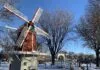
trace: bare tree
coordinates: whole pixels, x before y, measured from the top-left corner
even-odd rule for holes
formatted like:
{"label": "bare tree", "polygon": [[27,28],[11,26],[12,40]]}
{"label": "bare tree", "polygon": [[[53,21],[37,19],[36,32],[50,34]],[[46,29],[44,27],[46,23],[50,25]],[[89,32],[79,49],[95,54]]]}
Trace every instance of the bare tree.
{"label": "bare tree", "polygon": [[81,18],[81,23],[76,26],[77,31],[82,38],[85,42],[86,45],[88,45],[88,47],[94,50],[96,54],[96,65],[98,68],[100,63],[99,59],[100,61],[99,55],[100,51],[99,53],[100,47],[100,1],[98,0],[89,0],[89,4],[87,9],[86,14],[85,16]]}
{"label": "bare tree", "polygon": [[[10,51],[14,49],[12,46],[14,45],[14,43],[15,39],[16,39],[14,34],[16,34],[12,31],[7,30],[5,27],[0,27],[0,45],[3,49],[5,51]],[[0,0],[0,21],[3,21],[1,20],[5,21],[9,22],[7,21],[11,21],[15,18],[13,18],[13,14],[7,10],[5,9],[4,9],[3,5],[6,3],[8,3],[14,6],[16,6],[19,1],[20,0]]]}
{"label": "bare tree", "polygon": [[50,36],[49,40],[48,38],[45,38],[45,40],[47,43],[47,45],[50,51],[52,58],[52,64],[54,65],[55,64],[55,60],[56,56],[60,50],[61,50],[64,45],[66,39],[67,39],[69,31],[70,31],[69,28],[70,30],[70,25],[72,21],[72,16],[66,11],[60,11],[62,10],[54,12],[48,13],[50,12],[45,12],[42,16],[39,22],[41,26]]}
{"label": "bare tree", "polygon": [[[7,52],[8,51],[13,51],[14,49],[15,42],[14,39],[16,38],[14,34],[15,34],[15,32],[9,31],[6,29],[2,27],[1,29],[0,27],[0,45],[3,50],[3,51]],[[14,37],[14,38],[13,39],[13,37]]]}

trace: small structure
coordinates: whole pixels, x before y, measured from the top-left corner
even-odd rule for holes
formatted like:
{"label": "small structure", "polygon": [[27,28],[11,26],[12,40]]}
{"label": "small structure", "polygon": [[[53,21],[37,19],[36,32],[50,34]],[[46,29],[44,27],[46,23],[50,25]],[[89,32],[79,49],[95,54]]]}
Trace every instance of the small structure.
{"label": "small structure", "polygon": [[67,52],[63,51],[60,51],[57,56],[57,59],[60,60],[65,61],[67,56]]}
{"label": "small structure", "polygon": [[9,68],[10,64],[6,61],[4,61],[0,63],[0,70],[9,70]]}

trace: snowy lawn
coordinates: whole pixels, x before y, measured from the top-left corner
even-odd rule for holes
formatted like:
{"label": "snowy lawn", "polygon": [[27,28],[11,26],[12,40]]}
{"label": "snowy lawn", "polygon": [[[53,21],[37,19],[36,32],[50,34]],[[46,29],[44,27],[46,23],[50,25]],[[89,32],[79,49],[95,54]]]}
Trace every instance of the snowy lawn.
{"label": "snowy lawn", "polygon": [[[62,63],[62,64],[58,62],[53,66],[51,66],[51,63],[39,64],[38,70],[70,70],[70,64],[68,63]],[[90,64],[88,64],[88,70],[96,70],[100,70],[100,69],[96,69],[96,65],[95,64],[91,64],[91,67]],[[72,64],[73,70],[79,70],[83,70],[83,69],[81,69],[81,68],[74,64]],[[85,64],[81,65],[85,68],[84,69],[85,70],[87,70],[87,65]]]}
{"label": "snowy lawn", "polygon": [[[62,62],[56,62],[56,64],[52,66],[51,67],[51,62],[48,62],[44,64],[39,64],[38,66],[38,70],[70,70],[70,66],[71,68],[72,66],[73,70],[83,70],[77,66],[79,65],[73,64],[71,66],[69,62],[65,62],[61,63]],[[1,62],[0,65],[0,70],[9,70],[9,66],[8,62]],[[88,64],[88,69],[91,70],[100,70],[100,68],[98,69],[96,69],[96,65],[95,64],[91,64],[91,67],[90,64]],[[86,64],[82,64],[82,65],[84,68],[84,70],[87,70],[87,65]]]}

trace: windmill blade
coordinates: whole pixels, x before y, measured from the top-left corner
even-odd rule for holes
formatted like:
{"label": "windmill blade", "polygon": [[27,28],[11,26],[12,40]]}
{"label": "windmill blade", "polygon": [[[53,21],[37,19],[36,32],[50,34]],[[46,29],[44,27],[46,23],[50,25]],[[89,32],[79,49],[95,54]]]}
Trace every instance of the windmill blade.
{"label": "windmill blade", "polygon": [[18,10],[9,4],[7,3],[5,3],[4,5],[4,9],[5,8],[16,15],[17,16],[24,20],[24,21],[29,22],[27,17],[22,13]]}
{"label": "windmill blade", "polygon": [[39,8],[36,13],[32,20],[33,23],[37,23],[43,11],[41,8]]}
{"label": "windmill blade", "polygon": [[27,26],[25,26],[21,32],[21,33],[16,43],[17,46],[20,47],[21,47],[24,41],[24,40],[26,37],[29,31],[30,30],[27,30],[31,28]]}
{"label": "windmill blade", "polygon": [[18,29],[13,27],[12,27],[5,25],[7,26],[0,26],[0,31],[5,31],[6,32],[7,31],[8,33],[8,30],[13,31],[11,30],[16,31]]}
{"label": "windmill blade", "polygon": [[42,35],[48,38],[50,38],[49,34],[43,30],[36,26],[35,27],[35,31],[37,35]]}
{"label": "windmill blade", "polygon": [[17,30],[17,28],[11,27],[7,25],[6,24],[5,28],[13,30]]}

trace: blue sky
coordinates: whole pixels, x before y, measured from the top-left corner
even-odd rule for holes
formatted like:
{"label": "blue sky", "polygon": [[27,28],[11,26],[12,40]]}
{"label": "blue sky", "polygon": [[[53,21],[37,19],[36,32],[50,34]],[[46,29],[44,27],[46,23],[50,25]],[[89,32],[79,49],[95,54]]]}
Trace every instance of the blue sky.
{"label": "blue sky", "polygon": [[[78,23],[80,17],[83,15],[84,15],[86,6],[87,6],[87,0],[20,0],[20,4],[19,2],[18,7],[19,7],[21,12],[22,12],[31,20],[35,11],[38,7],[40,7],[45,11],[54,11],[59,9],[63,10],[67,10],[72,13],[72,14],[74,17],[74,23],[77,24],[77,21]],[[63,49],[65,50],[74,52],[79,53],[90,53],[88,54],[93,53],[94,53],[92,50],[85,48],[82,47],[82,41],[80,40],[76,40],[75,42],[69,41],[71,42],[66,43]],[[17,18],[16,19],[16,20],[13,25],[12,23],[11,26],[16,27],[18,27],[24,23],[24,21],[22,21]]]}
{"label": "blue sky", "polygon": [[64,10],[68,10],[74,14],[75,18],[79,19],[78,18],[84,13],[84,8],[86,7],[87,1],[88,0],[27,0],[29,1],[25,0],[21,0],[20,5],[21,9],[19,9],[31,19],[32,15],[33,17],[34,10],[35,10],[39,7],[40,7],[46,11],[46,10],[49,11],[47,10],[51,11],[54,11],[60,9]]}

